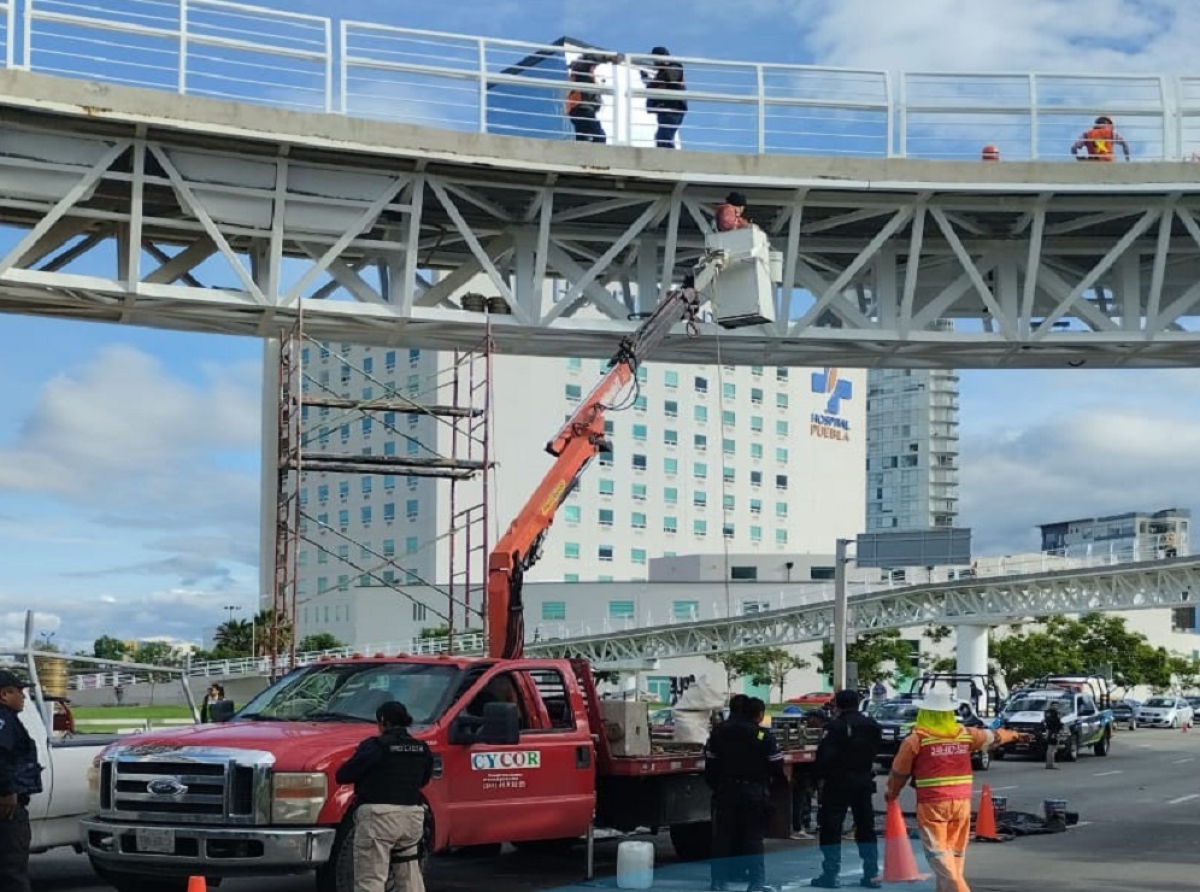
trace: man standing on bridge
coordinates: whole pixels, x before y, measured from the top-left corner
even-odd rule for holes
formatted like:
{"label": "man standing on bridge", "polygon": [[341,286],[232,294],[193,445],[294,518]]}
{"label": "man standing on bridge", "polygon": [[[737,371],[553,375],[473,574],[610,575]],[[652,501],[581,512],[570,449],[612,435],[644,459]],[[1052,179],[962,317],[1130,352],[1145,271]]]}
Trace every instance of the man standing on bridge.
{"label": "man standing on bridge", "polygon": [[917,794],[917,822],[923,847],[936,879],[935,892],[971,892],[964,876],[965,855],[970,836],[973,775],[970,753],[1000,745],[1032,739],[1030,735],[1004,730],[995,731],[961,727],[956,718],[956,701],[948,691],[933,690],[921,701],[913,732],[903,741],[893,762],[885,798],[889,802],[897,799],[910,778],[914,780]]}
{"label": "man standing on bridge", "polygon": [[[1096,118],[1093,127],[1086,131],[1072,147],[1071,151],[1077,160],[1090,161],[1111,162],[1115,161],[1115,147],[1120,144],[1126,161],[1130,161],[1130,152],[1127,141],[1115,129],[1114,123],[1111,117],[1103,115]],[[1079,150],[1084,150],[1086,154],[1079,156]]]}

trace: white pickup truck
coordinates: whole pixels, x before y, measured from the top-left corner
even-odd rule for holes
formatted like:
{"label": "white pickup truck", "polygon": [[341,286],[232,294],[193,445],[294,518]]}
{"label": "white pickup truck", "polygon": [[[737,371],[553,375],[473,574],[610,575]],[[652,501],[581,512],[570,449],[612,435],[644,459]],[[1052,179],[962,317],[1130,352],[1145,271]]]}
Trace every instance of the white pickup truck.
{"label": "white pickup truck", "polygon": [[79,820],[89,810],[89,788],[88,777],[94,758],[110,743],[117,739],[115,735],[94,735],[76,736],[68,731],[54,731],[54,725],[70,727],[70,715],[63,704],[44,698],[37,689],[32,689],[20,718],[36,744],[39,764],[43,766],[42,778],[43,792],[33,797],[29,806],[32,831],[31,852],[38,853],[61,847],[73,847],[80,852]]}

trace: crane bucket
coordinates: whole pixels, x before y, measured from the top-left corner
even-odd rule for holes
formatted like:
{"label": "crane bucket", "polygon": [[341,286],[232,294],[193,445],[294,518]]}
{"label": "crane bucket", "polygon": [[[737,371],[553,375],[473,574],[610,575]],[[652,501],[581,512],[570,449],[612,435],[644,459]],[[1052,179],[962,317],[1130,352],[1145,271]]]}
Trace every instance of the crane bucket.
{"label": "crane bucket", "polygon": [[720,274],[700,290],[702,296],[710,302],[713,315],[718,324],[726,328],[736,328],[773,323],[775,316],[774,307],[775,285],[782,276],[780,254],[772,251],[767,235],[756,226],[711,234],[706,239],[706,248],[710,254],[725,255]]}

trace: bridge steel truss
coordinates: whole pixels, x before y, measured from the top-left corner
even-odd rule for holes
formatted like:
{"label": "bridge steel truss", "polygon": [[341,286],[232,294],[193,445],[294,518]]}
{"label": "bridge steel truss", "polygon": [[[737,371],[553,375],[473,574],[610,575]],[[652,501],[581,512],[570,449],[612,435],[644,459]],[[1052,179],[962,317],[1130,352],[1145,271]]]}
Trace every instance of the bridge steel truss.
{"label": "bridge steel truss", "polygon": [[[343,145],[303,135],[329,127],[329,118],[255,109],[258,130],[224,104],[188,99],[188,122],[167,113],[176,96],[106,87],[104,109],[70,101],[87,86],[45,77],[66,96],[53,107],[9,95],[0,151],[0,311],[264,337],[277,336],[294,324],[303,300],[306,330],[314,339],[444,349],[466,348],[481,341],[486,320],[463,292],[487,282],[494,341],[499,352],[600,358],[702,254],[714,204],[733,186],[749,194],[752,215],[782,252],[785,287],[777,289],[777,323],[721,334],[725,360],[743,364],[948,367],[1194,366],[1200,339],[1200,190],[1192,165],[975,164],[742,157],[547,143],[356,121]],[[711,362],[716,326],[705,325],[700,336],[672,335],[655,358],[679,362]],[[37,75],[9,71],[13,86]]]}
{"label": "bridge steel truss", "polygon": [[[967,583],[958,581],[852,596],[849,600],[849,625],[852,633],[935,624],[997,625],[1051,615],[1195,606],[1200,600],[1200,559],[1188,557],[1084,570],[1077,569],[1009,577],[984,578]],[[833,633],[833,602],[824,602],[742,616],[527,644],[526,651],[535,656],[581,657],[602,664],[729,652],[758,647],[784,646],[829,639]]]}

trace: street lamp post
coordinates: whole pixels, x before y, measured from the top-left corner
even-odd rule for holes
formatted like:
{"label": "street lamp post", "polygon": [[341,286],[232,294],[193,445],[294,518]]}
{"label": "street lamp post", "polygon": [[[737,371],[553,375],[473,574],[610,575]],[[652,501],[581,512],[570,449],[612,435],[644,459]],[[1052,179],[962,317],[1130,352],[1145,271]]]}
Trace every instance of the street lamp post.
{"label": "street lamp post", "polygon": [[834,583],[835,587],[834,597],[833,686],[835,692],[845,689],[847,681],[847,621],[848,607],[846,569],[848,540],[839,538],[836,542]]}
{"label": "street lamp post", "polygon": [[240,606],[234,605],[226,605],[222,608],[227,612],[227,622],[231,623],[234,612],[238,611],[242,609]]}

